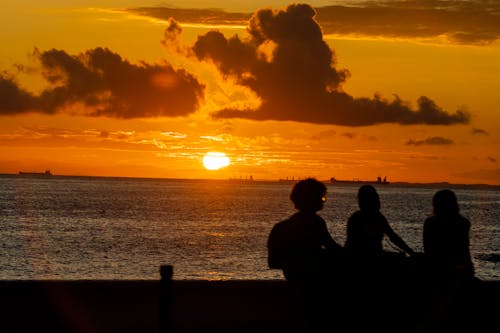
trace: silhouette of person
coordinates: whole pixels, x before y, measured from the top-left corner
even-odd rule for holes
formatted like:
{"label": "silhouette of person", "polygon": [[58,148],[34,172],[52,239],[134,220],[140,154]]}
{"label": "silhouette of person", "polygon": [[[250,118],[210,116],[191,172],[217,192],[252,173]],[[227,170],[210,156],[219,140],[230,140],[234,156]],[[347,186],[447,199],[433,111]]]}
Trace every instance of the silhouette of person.
{"label": "silhouette of person", "polygon": [[[355,313],[364,320],[355,320],[350,322],[349,332],[381,330],[392,332],[401,331],[402,323],[411,318],[406,311],[410,308],[406,299],[407,294],[405,284],[408,280],[408,260],[403,254],[384,251],[383,244],[384,236],[387,236],[392,243],[406,253],[413,256],[414,252],[391,227],[386,218],[380,211],[381,205],[378,193],[373,185],[363,185],[358,190],[358,203],[359,209],[350,216],[347,223],[347,233],[344,248],[347,257],[345,274],[349,277],[344,299],[348,313]],[[392,316],[387,315],[386,309],[394,304],[405,304],[405,306],[397,307],[391,312]]]}
{"label": "silhouette of person", "polygon": [[375,188],[370,185],[362,185],[358,191],[358,202],[359,210],[353,213],[349,218],[347,224],[347,236],[345,244],[345,249],[349,255],[358,258],[379,258],[385,253],[383,249],[383,240],[385,234],[393,244],[409,255],[413,255],[415,253],[391,227],[385,217],[380,211],[381,206],[379,196]]}
{"label": "silhouette of person", "polygon": [[432,199],[433,215],[425,219],[423,230],[424,257],[427,263],[424,282],[427,289],[423,296],[429,305],[424,316],[423,327],[428,332],[456,331],[457,330],[470,331],[475,330],[468,327],[472,322],[469,318],[471,309],[470,304],[471,295],[473,294],[474,268],[471,258],[469,247],[469,241],[470,221],[460,214],[457,198],[454,192],[448,189],[436,191]]}
{"label": "silhouette of person", "polygon": [[326,197],[327,189],[323,183],[313,178],[307,178],[296,183],[291,191],[290,198],[298,212],[286,219],[274,225],[268,237],[268,266],[273,269],[282,269],[286,280],[297,280],[301,281],[312,280],[323,277],[329,265],[330,256],[339,251],[342,247],[337,244],[328,231],[325,220],[316,213],[323,208]]}
{"label": "silhouette of person", "polygon": [[424,222],[423,235],[424,254],[432,266],[437,269],[443,274],[457,277],[470,278],[474,277],[474,269],[469,248],[469,241],[470,221],[460,214],[457,199],[455,193],[447,188],[436,192],[433,197],[432,201],[433,209],[433,216],[428,217]]}
{"label": "silhouette of person", "polygon": [[[286,279],[292,286],[304,316],[304,322],[307,332],[319,332],[330,326],[328,319],[331,315],[330,311],[337,312],[336,304],[328,300],[333,299],[331,286],[336,260],[341,252],[342,247],[336,243],[328,231],[325,220],[316,213],[323,208],[326,197],[327,189],[323,183],[313,178],[307,178],[296,183],[291,191],[290,198],[298,212],[286,219],[275,224],[270,232],[267,245],[268,249],[268,264],[270,268],[282,270]],[[324,306],[325,302],[331,306]]]}

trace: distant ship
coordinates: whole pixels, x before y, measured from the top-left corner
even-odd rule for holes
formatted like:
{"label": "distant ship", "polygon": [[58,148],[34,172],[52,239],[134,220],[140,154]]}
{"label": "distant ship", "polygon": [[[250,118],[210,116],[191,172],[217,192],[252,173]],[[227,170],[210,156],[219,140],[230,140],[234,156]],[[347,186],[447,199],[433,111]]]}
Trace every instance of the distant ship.
{"label": "distant ship", "polygon": [[377,180],[370,181],[368,180],[361,180],[357,179],[349,180],[339,180],[334,177],[331,177],[330,181],[332,182],[330,183],[339,183],[358,184],[389,184],[386,177],[385,177],[382,179],[381,177],[377,177]]}
{"label": "distant ship", "polygon": [[19,175],[30,176],[52,176],[52,174],[50,170],[46,170],[45,172],[37,172],[31,171],[33,172],[27,172],[19,171]]}
{"label": "distant ship", "polygon": [[254,180],[252,175],[251,175],[247,178],[229,178],[228,181],[234,183],[253,182]]}

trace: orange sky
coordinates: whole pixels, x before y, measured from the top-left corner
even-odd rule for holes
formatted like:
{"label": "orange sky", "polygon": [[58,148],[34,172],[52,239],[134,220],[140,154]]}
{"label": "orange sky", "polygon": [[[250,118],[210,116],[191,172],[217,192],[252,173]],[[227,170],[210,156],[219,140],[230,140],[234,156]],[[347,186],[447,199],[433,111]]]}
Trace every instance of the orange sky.
{"label": "orange sky", "polygon": [[[48,1],[43,7],[34,1],[17,1],[13,4],[0,4],[0,71],[0,173],[51,169],[54,174],[189,178],[238,178],[271,179],[313,176],[322,179],[373,179],[386,176],[389,181],[472,183],[500,184],[499,150],[500,116],[497,105],[500,88],[500,34],[499,5],[474,7],[479,1],[454,2],[455,7],[436,9],[431,1],[417,8],[401,2],[396,4],[379,3],[379,7],[323,6],[336,2],[319,1],[288,7],[284,1],[265,1],[252,3],[255,8],[246,8],[234,1],[185,1],[168,10],[125,10],[139,5],[146,6],[144,1],[81,1],[68,6],[61,1]],[[225,152],[232,162],[227,168],[208,171],[203,166],[202,157],[209,151]],[[226,12],[204,10],[215,7],[224,8]],[[181,8],[198,8],[190,11]]]}

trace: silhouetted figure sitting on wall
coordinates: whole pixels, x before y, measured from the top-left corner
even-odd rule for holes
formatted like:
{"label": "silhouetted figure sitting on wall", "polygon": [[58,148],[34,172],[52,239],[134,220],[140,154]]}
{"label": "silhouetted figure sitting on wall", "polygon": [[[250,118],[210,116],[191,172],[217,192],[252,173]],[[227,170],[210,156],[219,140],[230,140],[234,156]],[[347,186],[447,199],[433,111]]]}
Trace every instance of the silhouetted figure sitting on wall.
{"label": "silhouetted figure sitting on wall", "polygon": [[[380,211],[381,205],[378,193],[372,185],[362,185],[358,191],[358,203],[359,209],[350,216],[347,223],[347,235],[344,248],[346,255],[347,290],[344,298],[349,314],[358,314],[359,319],[351,320],[350,331],[375,331],[382,330],[386,332],[408,332],[407,320],[411,320],[410,314],[412,310],[410,303],[408,289],[412,282],[409,273],[410,261],[403,253],[413,256],[414,252],[391,227],[385,217]],[[392,252],[385,251],[383,247],[383,240],[385,236],[404,253]]]}
{"label": "silhouetted figure sitting on wall", "polygon": [[432,268],[442,277],[471,279],[474,275],[474,269],[469,249],[469,241],[470,221],[464,217],[459,212],[459,208],[456,196],[454,192],[450,190],[439,190],[433,197],[433,216],[428,217],[424,222],[423,237],[424,253]]}
{"label": "silhouetted figure sitting on wall", "polygon": [[311,280],[316,281],[324,276],[331,263],[331,257],[340,252],[342,247],[336,243],[330,234],[323,218],[316,213],[321,210],[326,200],[326,186],[312,177],[294,184],[290,197],[298,212],[287,219],[274,225],[268,239],[268,264],[271,269],[282,269],[287,280]]}
{"label": "silhouetted figure sitting on wall", "polygon": [[321,210],[326,200],[326,186],[312,177],[295,183],[291,193],[290,198],[298,211],[289,218],[274,225],[268,239],[268,264],[270,268],[282,270],[286,279],[294,286],[297,299],[303,311],[306,327],[305,332],[318,332],[331,327],[329,320],[337,310],[334,296],[330,293],[333,287],[341,287],[339,283],[332,283],[335,259],[340,254],[342,247],[336,243],[330,234],[323,218],[317,215],[317,211]]}
{"label": "silhouetted figure sitting on wall", "polygon": [[409,255],[413,255],[415,253],[391,227],[385,217],[380,211],[381,206],[379,196],[375,188],[370,185],[362,185],[358,191],[358,202],[359,210],[353,213],[348,220],[347,225],[347,236],[345,244],[345,249],[350,258],[357,260],[361,260],[368,265],[375,260],[381,259],[388,254],[383,248],[383,242],[384,236],[387,236],[391,242],[401,250]]}
{"label": "silhouetted figure sitting on wall", "polygon": [[[473,293],[474,269],[469,248],[469,241],[470,221],[460,214],[457,198],[453,191],[446,189],[435,192],[432,200],[433,214],[424,221],[423,234],[423,240],[426,268],[424,281],[427,291],[424,295],[426,303],[430,304],[425,322],[425,331],[430,332],[439,332],[460,329],[475,329],[466,325],[472,324],[467,320],[470,316],[469,310],[474,309],[470,305]],[[477,303],[474,307],[481,306]]]}

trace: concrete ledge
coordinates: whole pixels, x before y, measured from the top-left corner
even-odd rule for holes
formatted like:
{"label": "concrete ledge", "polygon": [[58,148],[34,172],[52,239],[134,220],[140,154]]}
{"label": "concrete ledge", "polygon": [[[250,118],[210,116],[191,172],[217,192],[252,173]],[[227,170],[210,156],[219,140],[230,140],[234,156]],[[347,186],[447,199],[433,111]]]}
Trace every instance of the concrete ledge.
{"label": "concrete ledge", "polygon": [[397,332],[420,332],[425,318],[432,318],[432,322],[426,322],[428,332],[442,332],[451,327],[473,332],[491,332],[498,324],[500,281],[476,281],[458,302],[454,296],[444,300],[450,302],[441,304],[445,311],[436,311],[436,304],[421,296],[422,288],[404,281],[385,289],[366,278],[364,283],[359,279],[355,281],[344,281],[344,284],[332,283],[331,288],[323,293],[319,292],[307,301],[323,301],[321,306],[306,302],[296,287],[284,281],[254,280],[207,281],[200,280],[102,281],[0,281],[0,331],[11,333],[21,332],[138,333],[243,332],[311,332],[306,320],[308,309],[319,310],[319,317],[324,317],[320,323],[332,331],[347,332],[361,327],[372,331]]}

